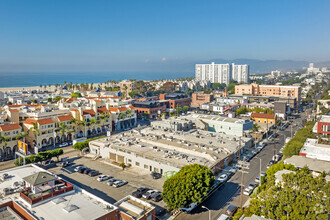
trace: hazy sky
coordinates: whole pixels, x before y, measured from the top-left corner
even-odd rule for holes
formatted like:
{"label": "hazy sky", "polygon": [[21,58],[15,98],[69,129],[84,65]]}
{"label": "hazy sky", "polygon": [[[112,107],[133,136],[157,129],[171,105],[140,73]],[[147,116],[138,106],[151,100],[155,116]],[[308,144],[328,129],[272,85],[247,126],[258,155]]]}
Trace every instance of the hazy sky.
{"label": "hazy sky", "polygon": [[254,59],[287,59],[313,61],[319,61],[330,60],[330,1],[313,0],[309,1],[299,0],[276,0],[272,1],[234,0],[195,1],[191,0],[134,0],[128,1],[122,0],[0,0],[0,72],[7,71],[144,71],[148,72],[157,71],[184,71],[181,67],[187,64],[220,58],[225,59],[245,58]]}

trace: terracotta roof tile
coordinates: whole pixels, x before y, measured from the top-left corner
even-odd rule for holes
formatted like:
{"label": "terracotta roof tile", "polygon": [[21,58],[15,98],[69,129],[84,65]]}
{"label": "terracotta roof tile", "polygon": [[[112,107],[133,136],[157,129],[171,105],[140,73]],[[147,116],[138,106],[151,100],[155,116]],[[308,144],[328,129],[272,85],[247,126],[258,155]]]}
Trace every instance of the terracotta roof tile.
{"label": "terracotta roof tile", "polygon": [[275,119],[275,115],[273,114],[258,113],[252,113],[251,116],[253,118],[264,118],[271,119]]}
{"label": "terracotta roof tile", "polygon": [[83,112],[83,115],[90,114],[91,116],[95,116],[95,111],[92,109],[88,110],[84,110]]}
{"label": "terracotta roof tile", "polygon": [[31,124],[32,125],[36,122],[38,121],[34,119],[27,118],[24,122],[26,124]]}
{"label": "terracotta roof tile", "polygon": [[77,109],[70,109],[70,111],[80,111]]}
{"label": "terracotta roof tile", "polygon": [[57,117],[60,122],[63,121],[68,121],[74,118],[73,117],[72,115],[65,115],[63,116],[59,116]]}
{"label": "terracotta roof tile", "polygon": [[7,131],[21,129],[21,126],[19,124],[15,123],[11,124],[0,125],[0,129],[2,132]]}
{"label": "terracotta roof tile", "polygon": [[127,111],[127,108],[125,107],[120,107],[119,110],[120,112]]}
{"label": "terracotta roof tile", "polygon": [[19,112],[19,110],[15,109],[11,109],[8,111],[13,112]]}
{"label": "terracotta roof tile", "polygon": [[55,122],[50,118],[47,118],[45,119],[39,119],[37,122],[40,124],[38,125],[50,124]]}
{"label": "terracotta roof tile", "polygon": [[98,107],[98,112],[101,113],[105,112],[109,112],[109,110],[105,107],[100,107],[99,109]]}

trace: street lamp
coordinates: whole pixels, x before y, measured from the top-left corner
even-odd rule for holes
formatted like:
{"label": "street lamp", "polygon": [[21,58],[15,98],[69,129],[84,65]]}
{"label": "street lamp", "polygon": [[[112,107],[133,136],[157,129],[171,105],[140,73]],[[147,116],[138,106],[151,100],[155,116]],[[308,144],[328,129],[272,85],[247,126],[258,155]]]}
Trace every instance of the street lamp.
{"label": "street lamp", "polygon": [[208,210],[209,214],[209,220],[211,220],[211,213],[210,209],[206,208],[208,207],[202,206],[201,207]]}

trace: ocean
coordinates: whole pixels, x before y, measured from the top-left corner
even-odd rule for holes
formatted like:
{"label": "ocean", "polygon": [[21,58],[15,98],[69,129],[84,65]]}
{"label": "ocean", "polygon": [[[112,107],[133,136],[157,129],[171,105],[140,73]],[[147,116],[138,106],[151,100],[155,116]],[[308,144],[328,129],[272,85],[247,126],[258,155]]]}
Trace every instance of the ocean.
{"label": "ocean", "polygon": [[72,82],[73,84],[78,83],[102,83],[108,80],[123,80],[127,79],[148,80],[171,79],[191,77],[194,77],[194,73],[106,73],[102,72],[88,73],[32,73],[6,73],[2,72],[0,75],[0,88],[17,87],[27,87],[43,85],[53,85],[57,83],[62,85],[65,80],[67,83]]}

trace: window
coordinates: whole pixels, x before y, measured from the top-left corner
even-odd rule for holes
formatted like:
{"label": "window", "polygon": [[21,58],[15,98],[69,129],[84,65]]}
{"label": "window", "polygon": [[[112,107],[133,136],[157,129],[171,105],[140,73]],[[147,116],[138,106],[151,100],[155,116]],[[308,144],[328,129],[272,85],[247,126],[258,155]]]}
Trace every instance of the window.
{"label": "window", "polygon": [[133,161],[131,159],[127,159],[129,160],[127,161],[131,163]]}
{"label": "window", "polygon": [[140,163],[139,162],[135,162],[136,167],[137,166],[140,166]]}
{"label": "window", "polygon": [[149,166],[145,164],[144,163],[144,168],[147,169],[149,168]]}

